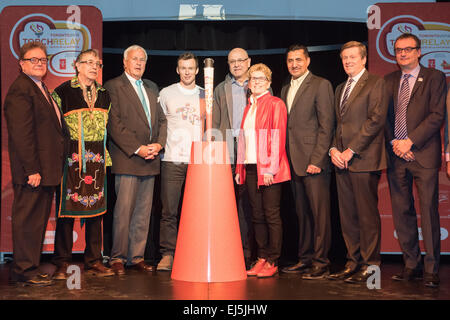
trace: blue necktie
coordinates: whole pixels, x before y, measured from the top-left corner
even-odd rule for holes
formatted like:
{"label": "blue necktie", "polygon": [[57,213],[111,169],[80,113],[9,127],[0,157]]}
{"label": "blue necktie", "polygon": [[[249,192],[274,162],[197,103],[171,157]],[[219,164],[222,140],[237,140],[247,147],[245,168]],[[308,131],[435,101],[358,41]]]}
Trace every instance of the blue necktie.
{"label": "blue necktie", "polygon": [[400,91],[397,107],[395,115],[395,121],[394,134],[396,139],[406,139],[408,135],[407,130],[407,123],[406,118],[407,110],[407,106],[409,102],[410,96],[409,80],[410,74],[404,74],[403,79],[401,86]]}
{"label": "blue necktie", "polygon": [[138,91],[138,94],[140,99],[145,113],[149,124],[150,132],[150,138],[151,140],[152,132],[151,121],[151,117],[147,103],[145,99],[142,87],[143,83],[143,81],[141,80],[137,80],[136,83]]}

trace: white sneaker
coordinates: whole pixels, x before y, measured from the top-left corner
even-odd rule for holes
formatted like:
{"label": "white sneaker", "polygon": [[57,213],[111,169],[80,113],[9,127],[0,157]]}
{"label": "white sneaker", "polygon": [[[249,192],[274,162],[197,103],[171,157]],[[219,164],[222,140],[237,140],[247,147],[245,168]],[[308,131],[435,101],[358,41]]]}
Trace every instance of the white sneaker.
{"label": "white sneaker", "polygon": [[157,270],[165,271],[169,271],[172,270],[173,260],[173,256],[171,255],[164,255],[161,260],[158,264],[157,266]]}

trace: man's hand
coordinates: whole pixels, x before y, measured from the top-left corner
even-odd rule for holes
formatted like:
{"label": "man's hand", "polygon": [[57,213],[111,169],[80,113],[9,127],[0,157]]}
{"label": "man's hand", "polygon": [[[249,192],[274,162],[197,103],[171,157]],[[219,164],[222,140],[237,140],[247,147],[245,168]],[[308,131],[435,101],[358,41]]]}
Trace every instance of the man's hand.
{"label": "man's hand", "polygon": [[137,153],[141,158],[146,159],[146,157],[150,156],[150,151],[149,146],[141,145],[138,152]]}
{"label": "man's hand", "polygon": [[149,148],[149,155],[145,157],[146,160],[150,159],[154,159],[159,153],[162,148],[162,146],[158,143],[153,143],[146,146]]}
{"label": "man's hand", "polygon": [[402,158],[406,161],[410,162],[415,160],[415,157],[413,152],[411,151],[409,151],[409,152],[405,154]]}
{"label": "man's hand", "polygon": [[447,176],[450,181],[450,162],[446,162]]}
{"label": "man's hand", "polygon": [[321,172],[321,168],[318,167],[314,165],[311,164],[307,166],[306,172],[309,174],[317,174]]}
{"label": "man's hand", "polygon": [[330,151],[331,160],[334,165],[338,168],[340,169],[344,169],[345,167],[345,163],[343,159],[342,158],[342,153],[340,152],[335,148]]}
{"label": "man's hand", "polygon": [[39,173],[37,173],[28,176],[28,180],[27,183],[32,187],[37,187],[39,186],[41,181],[41,177]]}
{"label": "man's hand", "polygon": [[240,174],[236,174],[235,177],[236,184],[240,184]]}
{"label": "man's hand", "polygon": [[348,147],[343,153],[342,151],[341,157],[344,162],[344,166],[347,170],[349,161],[353,158],[354,153]]}
{"label": "man's hand", "polygon": [[413,142],[408,138],[406,139],[398,140],[394,140],[393,143],[393,152],[399,157],[403,158],[404,155],[410,151],[413,144]]}

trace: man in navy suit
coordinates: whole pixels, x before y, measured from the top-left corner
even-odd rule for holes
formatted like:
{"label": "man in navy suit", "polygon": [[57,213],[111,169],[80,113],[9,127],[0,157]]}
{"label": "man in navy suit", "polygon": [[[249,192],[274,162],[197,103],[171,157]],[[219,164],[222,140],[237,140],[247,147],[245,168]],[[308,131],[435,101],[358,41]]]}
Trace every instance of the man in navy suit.
{"label": "man in navy suit", "polygon": [[[422,278],[422,270],[424,267],[424,285],[430,287],[435,287],[439,285],[438,271],[440,256],[440,226],[438,208],[438,172],[441,165],[441,145],[440,128],[444,119],[445,109],[446,85],[445,75],[440,71],[423,67],[419,63],[421,42],[414,34],[403,34],[395,40],[394,47],[399,70],[389,74],[385,77],[388,94],[390,100],[386,125],[386,143],[389,157],[388,170],[388,178],[393,212],[394,224],[402,251],[405,267],[402,272],[393,276],[394,281],[407,281]],[[416,213],[414,205],[413,188],[414,179],[420,200],[421,227],[426,254],[423,268],[422,265]]]}

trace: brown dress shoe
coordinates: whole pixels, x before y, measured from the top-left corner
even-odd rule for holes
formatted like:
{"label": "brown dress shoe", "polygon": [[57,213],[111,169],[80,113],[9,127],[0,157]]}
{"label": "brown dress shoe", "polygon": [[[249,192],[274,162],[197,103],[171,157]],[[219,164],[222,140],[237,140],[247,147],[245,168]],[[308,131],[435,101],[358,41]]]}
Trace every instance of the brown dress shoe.
{"label": "brown dress shoe", "polygon": [[66,280],[67,278],[67,269],[69,265],[67,262],[63,262],[56,270],[54,273],[52,278],[55,280]]}
{"label": "brown dress shoe", "polygon": [[141,261],[138,263],[130,266],[130,270],[131,269],[141,272],[152,272],[153,270],[153,266],[148,265],[143,261]]}
{"label": "brown dress shoe", "polygon": [[125,270],[123,264],[120,262],[115,262],[111,264],[111,270],[117,275],[123,275],[125,274]]}
{"label": "brown dress shoe", "polygon": [[106,267],[99,261],[96,262],[96,263],[89,267],[89,269],[87,269],[87,273],[92,275],[100,277],[113,276],[114,274],[114,272],[110,269]]}

